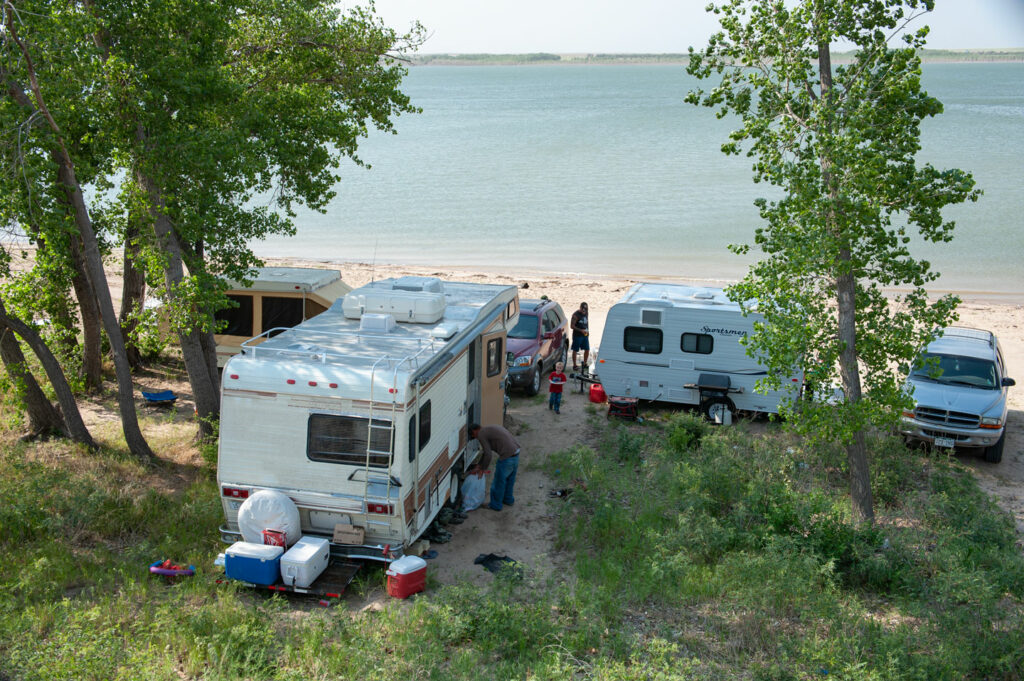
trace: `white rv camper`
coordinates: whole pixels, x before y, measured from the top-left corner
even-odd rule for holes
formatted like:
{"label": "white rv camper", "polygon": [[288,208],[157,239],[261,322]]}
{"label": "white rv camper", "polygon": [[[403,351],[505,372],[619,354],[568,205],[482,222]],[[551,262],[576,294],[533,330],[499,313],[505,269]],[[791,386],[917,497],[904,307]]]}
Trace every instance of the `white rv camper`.
{"label": "white rv camper", "polygon": [[272,329],[292,327],[323,312],[351,289],[342,279],[339,270],[292,267],[266,267],[257,269],[255,278],[250,286],[245,286],[240,282],[228,281],[229,289],[225,294],[236,306],[217,311],[215,318],[224,324],[223,330],[215,335],[218,367],[223,367],[229,358],[240,351],[243,342]]}
{"label": "white rv camper", "polygon": [[338,524],[362,528],[364,537],[359,544],[332,544],[334,554],[381,560],[396,558],[429,526],[444,503],[457,495],[459,477],[479,454],[475,441],[469,447],[468,424],[502,422],[507,330],[518,321],[518,292],[515,286],[446,282],[427,277],[403,277],[375,282],[351,291],[324,313],[269,338],[243,343],[243,352],[229,360],[223,373],[218,478],[227,523],[220,529],[224,542],[238,539],[238,509],[251,492],[266,489],[282,492],[294,501],[300,513],[302,534],[332,537]]}
{"label": "white rv camper", "polygon": [[[776,413],[786,391],[773,391],[763,395],[755,391],[755,383],[767,374],[763,366],[748,355],[739,340],[753,332],[753,325],[762,318],[754,312],[744,317],[738,304],[729,300],[721,289],[698,287],[667,283],[637,283],[608,313],[601,339],[596,372],[607,395],[700,406],[707,417],[717,422],[729,422],[736,411]],[[789,378],[797,390],[800,386],[801,378],[794,376]]]}

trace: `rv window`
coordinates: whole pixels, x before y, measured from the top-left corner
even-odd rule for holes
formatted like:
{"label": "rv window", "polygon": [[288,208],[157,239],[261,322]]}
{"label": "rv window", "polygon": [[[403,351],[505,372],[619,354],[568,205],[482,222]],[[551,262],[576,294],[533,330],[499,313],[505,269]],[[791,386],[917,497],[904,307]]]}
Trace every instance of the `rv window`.
{"label": "rv window", "polygon": [[262,332],[270,329],[280,327],[291,328],[303,321],[304,305],[302,298],[273,297],[264,295],[262,299]]}
{"label": "rv window", "polygon": [[431,404],[428,400],[419,410],[419,448],[416,447],[416,441],[417,429],[416,427],[417,419],[415,415],[410,417],[408,434],[409,444],[409,463],[415,460],[417,451],[422,451],[429,441],[431,434]]}
{"label": "rv window", "polygon": [[429,441],[431,434],[431,404],[429,400],[419,409],[419,450],[422,451]]}
{"label": "rv window", "polygon": [[503,356],[502,347],[502,337],[497,337],[488,341],[487,346],[487,376],[492,377],[497,375],[501,372]]}
{"label": "rv window", "polygon": [[219,310],[214,314],[219,327],[221,322],[226,322],[226,327],[217,332],[224,335],[243,336],[250,339],[253,335],[253,299],[251,295],[228,295],[227,299],[236,305],[225,309]]}
{"label": "rv window", "polygon": [[681,347],[682,351],[687,353],[710,354],[713,352],[714,338],[710,335],[706,334],[684,333],[681,338]]}
{"label": "rv window", "polygon": [[518,314],[517,304],[518,298],[509,302],[507,307],[505,320],[507,321]]}
{"label": "rv window", "polygon": [[662,350],[663,335],[661,329],[638,327],[626,327],[624,331],[623,342],[624,349],[628,352],[632,352],[650,354],[660,354]]}
{"label": "rv window", "polygon": [[390,421],[375,419],[372,431],[372,446],[368,449],[367,444],[368,418],[321,414],[311,414],[308,422],[307,457],[312,461],[332,463],[349,464],[365,466],[369,456],[369,466],[384,468],[390,465],[391,437]]}
{"label": "rv window", "polygon": [[641,323],[651,325],[657,326],[661,324],[662,316],[662,310],[641,310]]}

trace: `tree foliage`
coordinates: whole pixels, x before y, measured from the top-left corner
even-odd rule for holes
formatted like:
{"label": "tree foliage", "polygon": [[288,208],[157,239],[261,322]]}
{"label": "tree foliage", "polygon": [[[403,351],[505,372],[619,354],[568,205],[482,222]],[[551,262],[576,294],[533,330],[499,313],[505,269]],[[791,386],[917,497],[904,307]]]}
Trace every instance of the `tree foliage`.
{"label": "tree foliage", "polygon": [[[951,242],[954,224],[942,218],[942,207],[978,197],[970,174],[960,170],[942,170],[917,162],[921,121],[942,112],[942,104],[922,90],[919,50],[925,43],[928,27],[910,30],[916,19],[933,8],[933,0],[801,0],[732,0],[708,9],[717,15],[722,28],[702,51],[691,50],[690,73],[698,78],[719,80],[712,89],[690,91],[687,101],[715,109],[720,117],[735,115],[741,124],[722,147],[726,154],[746,153],[752,160],[753,179],[779,188],[781,196],[756,201],[764,224],[755,231],[754,244],[762,256],[741,282],[730,288],[730,295],[750,310],[754,305],[766,320],[748,340],[748,350],[760,357],[772,371],[765,384],[776,389],[793,366],[803,366],[814,400],[790,400],[787,416],[799,431],[847,444],[852,477],[867,480],[862,437],[870,428],[890,426],[908,399],[900,388],[907,368],[933,331],[955,319],[956,296],[930,299],[926,287],[938,277],[927,261],[915,258],[911,251],[915,238],[933,242]],[[838,42],[857,48],[852,63],[832,68],[830,46]],[[855,515],[871,520],[870,489],[861,500],[854,489]],[[841,383],[843,399],[831,401],[831,387]],[[733,246],[743,254],[751,247]]]}

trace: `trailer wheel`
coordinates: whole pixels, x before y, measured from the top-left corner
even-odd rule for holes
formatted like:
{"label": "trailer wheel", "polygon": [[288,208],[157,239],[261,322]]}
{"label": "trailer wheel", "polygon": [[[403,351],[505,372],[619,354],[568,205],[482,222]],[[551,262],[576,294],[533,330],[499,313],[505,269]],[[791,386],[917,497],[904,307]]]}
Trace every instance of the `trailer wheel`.
{"label": "trailer wheel", "polygon": [[730,400],[724,397],[716,397],[710,399],[703,403],[702,408],[703,413],[706,419],[712,423],[718,423],[720,424],[731,423],[735,409]]}

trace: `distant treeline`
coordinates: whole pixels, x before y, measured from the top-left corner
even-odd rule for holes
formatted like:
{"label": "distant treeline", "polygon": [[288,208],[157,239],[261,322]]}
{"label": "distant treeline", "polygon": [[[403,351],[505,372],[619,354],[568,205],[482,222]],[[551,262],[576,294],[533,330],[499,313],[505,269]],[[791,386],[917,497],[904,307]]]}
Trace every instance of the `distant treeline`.
{"label": "distant treeline", "polygon": [[[599,53],[560,54],[550,53],[503,54],[468,53],[464,54],[436,54],[414,55],[410,60],[413,65],[493,65],[548,64],[576,65],[581,64],[684,64],[689,62],[689,55],[685,53],[631,53],[627,54]],[[1024,49],[977,49],[973,50],[921,50],[922,61],[929,62],[1024,62]],[[837,62],[853,61],[855,52],[833,52],[833,60]]]}

